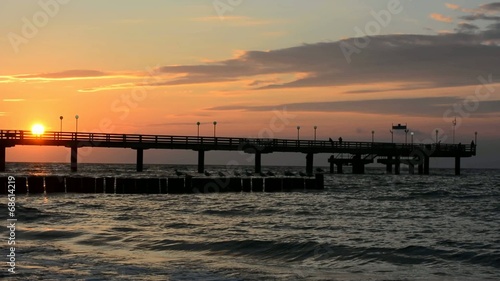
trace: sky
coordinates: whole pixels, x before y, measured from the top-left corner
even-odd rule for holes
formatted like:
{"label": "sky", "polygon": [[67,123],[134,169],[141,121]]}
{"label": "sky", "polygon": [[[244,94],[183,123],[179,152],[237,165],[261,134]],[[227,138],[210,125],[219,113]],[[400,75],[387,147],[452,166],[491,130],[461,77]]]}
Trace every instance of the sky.
{"label": "sky", "polygon": [[[177,135],[196,135],[199,121],[201,135],[213,136],[213,121],[217,121],[217,136],[273,138],[312,139],[315,125],[318,140],[341,137],[346,141],[370,141],[374,130],[374,141],[391,142],[391,124],[405,123],[414,134],[414,142],[433,142],[436,129],[441,143],[471,143],[477,131],[478,157],[463,160],[463,167],[500,168],[500,2],[485,1],[339,0],[300,1],[296,0],[192,0],[174,1],[156,0],[142,1],[120,0],[2,0],[0,6],[0,129],[29,130],[34,123],[42,123],[47,131],[59,131],[61,125],[59,116],[63,116],[62,130],[75,131],[78,114],[78,132],[131,133]],[[60,147],[17,147],[7,149],[7,161],[69,162],[69,149]],[[135,162],[135,154],[133,150],[88,148],[80,149],[79,162]],[[195,151],[145,151],[145,163],[196,164]],[[205,157],[208,164],[253,164],[248,155],[234,152],[211,152]],[[277,153],[263,156],[263,163],[270,165],[305,165],[305,155]],[[440,159],[430,163],[435,166],[452,166],[454,161]],[[314,165],[326,166],[329,155],[319,155]],[[405,132],[394,132],[394,142],[405,142]]]}

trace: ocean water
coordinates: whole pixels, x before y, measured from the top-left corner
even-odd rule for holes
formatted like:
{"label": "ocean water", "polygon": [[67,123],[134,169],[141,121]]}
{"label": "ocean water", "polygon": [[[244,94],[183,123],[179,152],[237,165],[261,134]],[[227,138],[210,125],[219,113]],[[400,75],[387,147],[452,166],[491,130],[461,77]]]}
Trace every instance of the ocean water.
{"label": "ocean water", "polygon": [[[9,273],[5,262],[0,273],[1,280],[495,280],[500,280],[500,174],[498,170],[463,170],[463,176],[453,176],[453,170],[431,169],[432,175],[385,175],[383,169],[368,168],[365,175],[325,175],[325,191],[282,193],[223,193],[176,195],[53,194],[16,195],[16,275]],[[194,174],[195,166],[149,165],[143,173],[135,174],[133,165],[82,164],[78,174],[100,176],[166,176],[175,174],[174,169]],[[8,164],[9,171],[0,175],[68,175],[68,164],[34,164]],[[7,234],[4,227],[1,251],[6,263],[8,253]],[[304,168],[263,167],[278,174],[286,170],[298,172]],[[206,167],[211,172],[235,173],[223,167]],[[7,216],[7,195],[2,199],[4,223]],[[236,168],[242,174],[251,167]]]}

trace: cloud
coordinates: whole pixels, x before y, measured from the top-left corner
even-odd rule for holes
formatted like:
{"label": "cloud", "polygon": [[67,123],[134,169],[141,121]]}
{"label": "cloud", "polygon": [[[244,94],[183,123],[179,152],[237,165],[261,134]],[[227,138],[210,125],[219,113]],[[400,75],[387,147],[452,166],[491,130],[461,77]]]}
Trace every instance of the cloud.
{"label": "cloud", "polygon": [[430,14],[429,17],[437,21],[442,22],[449,23],[453,22],[453,20],[452,18],[441,14],[433,13],[434,14]]}
{"label": "cloud", "polygon": [[[190,65],[167,65],[156,68],[153,80],[150,73],[142,72],[108,72],[96,70],[70,70],[50,73],[7,76],[0,76],[0,83],[11,83],[17,81],[42,80],[61,80],[123,78],[124,81],[114,81],[113,84],[79,90],[83,92],[93,92],[137,87],[189,85],[212,83],[238,83],[238,90],[281,89],[309,87],[333,87],[351,85],[372,85],[390,83],[399,85],[395,90],[405,90],[474,85],[478,84],[478,76],[493,74],[494,80],[498,80],[498,66],[500,62],[500,23],[493,23],[482,29],[469,22],[458,24],[454,33],[431,35],[396,34],[344,39],[332,42],[322,42],[266,51],[240,51],[231,58]],[[477,10],[484,11],[497,11],[497,2],[480,6]],[[351,63],[346,58],[346,45],[350,53]],[[240,21],[245,17],[227,17],[231,20]],[[367,89],[363,91],[376,91],[381,89]],[[452,4],[448,8],[458,8]],[[137,81],[138,78],[146,78],[142,81]],[[490,13],[483,15],[494,16]]]}
{"label": "cloud", "polygon": [[[475,34],[460,33],[433,35],[386,35],[367,38],[352,38],[340,41],[302,45],[290,48],[267,51],[248,51],[235,58],[197,65],[166,66],[158,68],[159,72],[167,74],[183,74],[183,78],[163,83],[165,85],[173,85],[230,81],[262,75],[286,75],[298,73],[305,73],[300,77],[281,83],[273,83],[260,87],[256,84],[254,89],[275,89],[309,87],[342,86],[352,84],[372,84],[386,82],[394,82],[403,84],[411,90],[416,84],[425,85],[429,88],[469,85],[478,84],[477,76],[498,72],[496,65],[500,64],[500,47],[482,44],[487,40],[500,40],[500,35],[494,25],[489,30]],[[348,63],[341,48],[342,43],[355,47],[359,42],[370,40],[367,47],[352,55],[352,63]]]}
{"label": "cloud", "polygon": [[495,3],[484,4],[480,6],[480,9],[490,11],[500,11],[500,2],[493,2]]}
{"label": "cloud", "polygon": [[65,71],[45,73],[31,74],[21,74],[5,76],[0,76],[0,83],[26,82],[27,81],[45,81],[68,80],[98,79],[126,78],[137,77],[137,76],[141,77],[143,74],[125,73],[118,73],[106,72],[94,70],[65,70]]}
{"label": "cloud", "polygon": [[449,3],[445,3],[445,6],[450,9],[455,10],[459,10],[462,8],[458,5]]}
{"label": "cloud", "polygon": [[209,16],[207,17],[203,17],[193,18],[190,20],[197,22],[212,22],[225,23],[229,22],[233,25],[242,26],[251,26],[266,25],[278,22],[275,20],[271,20],[254,18],[245,16],[224,16],[223,20],[221,17],[217,16]]}
{"label": "cloud", "polygon": [[[288,111],[322,112],[335,113],[343,113],[352,112],[366,114],[393,115],[402,116],[431,117],[442,117],[447,110],[453,109],[453,105],[465,103],[463,99],[456,97],[425,97],[421,98],[402,98],[352,101],[327,101],[315,102],[293,103],[276,105],[260,106],[236,105],[221,106],[209,108],[207,110],[225,111],[229,110],[252,111],[271,111],[277,108],[284,108]],[[486,117],[490,114],[498,113],[498,108],[500,108],[500,100],[494,100],[490,101],[482,101],[476,111],[471,114],[476,117]]]}
{"label": "cloud", "polygon": [[25,99],[3,99],[3,102],[21,102],[25,101]]}
{"label": "cloud", "polygon": [[455,27],[455,31],[459,33],[474,33],[478,31],[479,29],[479,27],[475,25],[468,23],[459,23],[457,27],[456,29]]}

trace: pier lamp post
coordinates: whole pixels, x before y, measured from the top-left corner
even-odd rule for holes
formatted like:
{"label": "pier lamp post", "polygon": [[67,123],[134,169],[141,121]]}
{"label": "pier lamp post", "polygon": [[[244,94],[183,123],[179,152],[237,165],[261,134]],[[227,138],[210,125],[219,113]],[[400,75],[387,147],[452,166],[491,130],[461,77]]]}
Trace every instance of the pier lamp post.
{"label": "pier lamp post", "polygon": [[414,132],[409,133],[411,134],[411,145],[413,148],[413,140]]}
{"label": "pier lamp post", "polygon": [[390,130],[391,136],[391,143],[394,143],[393,136],[393,130]]}
{"label": "pier lamp post", "polygon": [[476,130],[475,135],[475,141],[474,142],[477,147],[477,136],[478,132]]}
{"label": "pier lamp post", "polygon": [[404,130],[405,134],[405,145],[407,145],[407,135],[409,131],[410,130],[406,129]]}
{"label": "pier lamp post", "polygon": [[374,141],[374,132],[375,134],[374,130],[371,131],[372,137],[372,144]]}
{"label": "pier lamp post", "polygon": [[76,124],[75,131],[77,134],[78,132],[78,123],[79,115],[75,115]]}
{"label": "pier lamp post", "polygon": [[295,127],[297,128],[297,140],[300,140],[300,126]]}
{"label": "pier lamp post", "polygon": [[316,136],[317,126],[314,126],[314,141],[316,141],[316,138],[317,134]]}
{"label": "pier lamp post", "polygon": [[435,131],[436,135],[436,145],[438,142],[438,136],[439,130],[436,129]]}
{"label": "pier lamp post", "polygon": [[455,142],[455,132],[456,122],[457,124],[456,120],[456,116],[455,118],[452,122],[453,126],[453,135],[452,139],[453,141],[453,145]]}
{"label": "pier lamp post", "polygon": [[196,123],[197,125],[197,136],[199,139],[199,134],[200,124],[202,123],[198,122]]}
{"label": "pier lamp post", "polygon": [[216,128],[217,122],[215,121],[213,122],[214,128],[214,139],[216,136]]}
{"label": "pier lamp post", "polygon": [[59,117],[60,121],[60,132],[62,132],[62,126],[63,116],[61,116]]}

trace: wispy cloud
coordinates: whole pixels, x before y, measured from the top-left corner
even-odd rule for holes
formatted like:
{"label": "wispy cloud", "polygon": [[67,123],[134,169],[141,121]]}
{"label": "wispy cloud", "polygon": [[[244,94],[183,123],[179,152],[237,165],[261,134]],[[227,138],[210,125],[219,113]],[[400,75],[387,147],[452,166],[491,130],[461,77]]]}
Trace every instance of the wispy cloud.
{"label": "wispy cloud", "polygon": [[21,102],[25,101],[25,99],[3,99],[3,102]]}
{"label": "wispy cloud", "polygon": [[244,16],[225,16],[223,20],[221,20],[221,18],[217,16],[209,16],[207,17],[203,17],[193,18],[190,20],[198,22],[204,22],[229,23],[233,25],[242,26],[249,26],[266,25],[276,23],[280,22],[279,21],[272,19],[274,20],[266,19],[261,19]]}
{"label": "wispy cloud", "polygon": [[445,6],[450,9],[455,10],[460,10],[461,8],[460,6],[455,4],[449,3],[445,3]]}
{"label": "wispy cloud", "polygon": [[26,82],[31,81],[45,81],[68,80],[74,80],[97,79],[107,79],[122,78],[141,77],[143,74],[135,73],[118,73],[106,72],[94,70],[65,70],[65,71],[45,73],[31,74],[21,74],[5,76],[0,76],[0,83]]}
{"label": "wispy cloud", "polygon": [[[235,105],[212,107],[207,110],[226,111],[230,110],[245,111],[271,111],[277,108],[286,108],[287,111],[346,113],[352,112],[364,114],[394,115],[424,117],[442,117],[446,109],[451,108],[456,104],[462,104],[464,100],[457,97],[424,97],[422,98],[405,98],[366,100],[348,101],[327,101],[313,102],[295,103],[261,106]],[[497,114],[500,107],[500,100],[494,100],[490,101],[483,101],[480,108],[472,114],[476,117],[486,117],[490,114]]]}
{"label": "wispy cloud", "polygon": [[440,14],[436,13],[433,13],[429,15],[430,18],[440,22],[450,23],[453,22],[453,19],[450,17]]}

